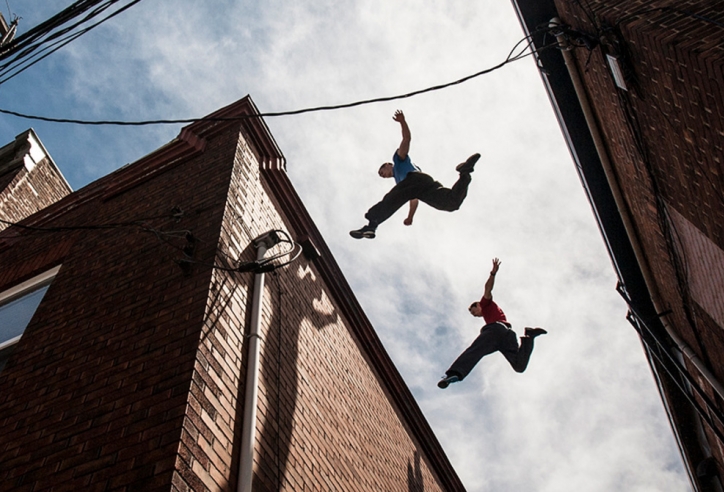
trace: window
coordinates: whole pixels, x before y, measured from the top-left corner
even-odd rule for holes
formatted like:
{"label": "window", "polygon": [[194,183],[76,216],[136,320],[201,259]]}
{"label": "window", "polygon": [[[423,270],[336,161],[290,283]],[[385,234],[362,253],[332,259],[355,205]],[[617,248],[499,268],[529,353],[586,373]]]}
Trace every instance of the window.
{"label": "window", "polygon": [[6,291],[0,293],[0,371],[2,370],[33,316],[50,284],[61,267],[58,266]]}

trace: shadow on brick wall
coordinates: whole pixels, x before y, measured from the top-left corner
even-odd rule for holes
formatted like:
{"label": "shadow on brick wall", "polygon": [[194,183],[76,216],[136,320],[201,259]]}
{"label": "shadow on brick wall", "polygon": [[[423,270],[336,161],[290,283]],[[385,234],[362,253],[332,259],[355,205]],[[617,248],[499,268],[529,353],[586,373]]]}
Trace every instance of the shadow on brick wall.
{"label": "shadow on brick wall", "polygon": [[[272,280],[269,284],[274,306],[273,314],[265,340],[266,347],[261,367],[261,378],[263,386],[269,389],[269,408],[260,433],[260,442],[265,443],[276,455],[276,459],[262,467],[274,473],[276,483],[260,483],[260,490],[277,490],[285,485],[282,481],[286,475],[294,425],[294,415],[297,404],[298,388],[298,378],[299,340],[300,332],[305,321],[319,331],[332,324],[340,323],[341,319],[322,287],[316,285],[317,279],[309,267],[303,268],[299,267],[294,275],[295,267],[291,266],[269,276]],[[266,481],[265,472],[255,475],[255,488],[257,482]],[[299,293],[303,293],[304,305],[300,304]],[[295,292],[287,292],[284,286],[291,286]]]}
{"label": "shadow on brick wall", "polygon": [[421,468],[420,462],[421,458],[420,453],[416,451],[414,454],[414,465],[408,461],[408,492],[424,492],[424,483]]}

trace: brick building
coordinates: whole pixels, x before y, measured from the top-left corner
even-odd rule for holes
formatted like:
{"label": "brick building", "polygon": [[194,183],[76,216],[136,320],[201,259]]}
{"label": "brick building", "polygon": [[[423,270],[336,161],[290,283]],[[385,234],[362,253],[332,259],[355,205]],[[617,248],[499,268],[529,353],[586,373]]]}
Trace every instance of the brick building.
{"label": "brick building", "polygon": [[[0,219],[9,222],[16,222],[42,209],[58,200],[72,191],[70,187],[32,129],[18,136],[12,143],[0,148]],[[5,229],[8,225],[0,221],[0,230]]]}
{"label": "brick building", "polygon": [[[424,491],[464,489],[408,389],[392,363],[288,179],[282,155],[251,100],[247,97],[183,129],[177,138],[142,159],[61,198],[60,186],[40,193],[50,200],[6,218],[21,222],[0,232],[0,349],[11,352],[0,374],[0,490],[236,490],[243,463],[253,463],[253,490]],[[252,342],[260,343],[257,405],[244,404],[247,392]],[[251,271],[263,251],[257,238],[272,230],[277,238],[295,240],[270,245],[265,257],[279,268]],[[256,408],[251,459],[242,455],[245,410]],[[36,200],[29,196],[4,198],[3,204]],[[259,335],[250,336],[253,320],[259,320]],[[265,279],[258,300],[251,292]],[[22,333],[8,335],[9,322]]]}
{"label": "brick building", "polygon": [[660,1],[589,0],[585,2],[564,0],[513,0],[525,32],[532,34],[536,48],[544,48],[537,56],[547,90],[620,280],[618,290],[631,307],[628,317],[641,338],[695,491],[721,491],[724,466],[724,254],[724,11],[721,0]]}

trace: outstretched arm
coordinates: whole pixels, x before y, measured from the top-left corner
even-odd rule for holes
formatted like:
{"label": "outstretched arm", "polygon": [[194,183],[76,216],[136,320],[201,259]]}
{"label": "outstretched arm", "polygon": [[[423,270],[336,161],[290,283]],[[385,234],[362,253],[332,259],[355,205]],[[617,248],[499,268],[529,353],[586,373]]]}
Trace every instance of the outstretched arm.
{"label": "outstretched arm", "polygon": [[492,260],[493,265],[488,279],[485,285],[485,291],[483,297],[486,299],[492,299],[492,292],[494,285],[495,280],[495,276],[500,266],[501,262],[497,257]]}
{"label": "outstretched arm", "polygon": [[418,206],[419,200],[417,199],[413,199],[409,201],[409,210],[408,217],[404,220],[404,224],[408,226],[413,224],[413,218]]}
{"label": "outstretched arm", "polygon": [[404,114],[401,110],[397,110],[392,118],[399,123],[400,123],[402,132],[402,140],[400,145],[397,151],[398,156],[403,160],[408,156],[411,138],[411,133],[409,127],[406,122]]}

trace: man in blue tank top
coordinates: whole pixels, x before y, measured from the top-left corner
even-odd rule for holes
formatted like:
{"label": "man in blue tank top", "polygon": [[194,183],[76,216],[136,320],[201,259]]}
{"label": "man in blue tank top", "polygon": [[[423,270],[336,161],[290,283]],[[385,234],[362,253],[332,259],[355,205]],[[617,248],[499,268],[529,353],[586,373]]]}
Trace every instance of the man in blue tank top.
{"label": "man in blue tank top", "polygon": [[392,118],[401,125],[402,139],[400,146],[393,155],[393,162],[384,163],[377,173],[384,178],[394,178],[396,183],[392,190],[384,196],[381,201],[368,210],[365,216],[369,222],[367,226],[349,232],[352,237],[358,239],[375,237],[378,225],[386,220],[405,204],[409,202],[409,209],[408,216],[403,220],[406,226],[412,225],[413,218],[420,200],[438,210],[451,211],[457,210],[465,199],[475,163],[480,158],[480,154],[474,154],[455,168],[460,174],[458,180],[451,189],[445,188],[430,176],[422,172],[419,167],[412,163],[408,153],[411,140],[411,133],[402,111],[397,110]]}

